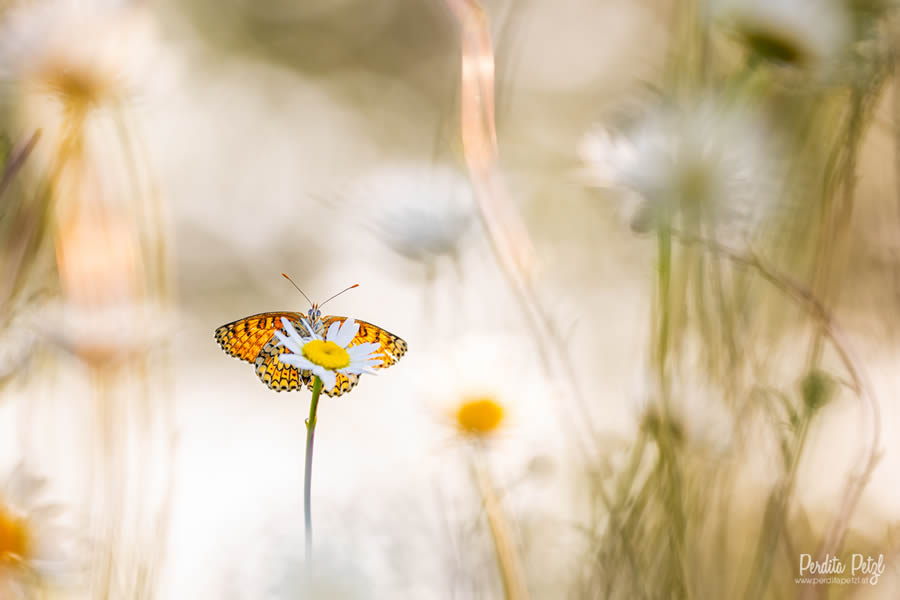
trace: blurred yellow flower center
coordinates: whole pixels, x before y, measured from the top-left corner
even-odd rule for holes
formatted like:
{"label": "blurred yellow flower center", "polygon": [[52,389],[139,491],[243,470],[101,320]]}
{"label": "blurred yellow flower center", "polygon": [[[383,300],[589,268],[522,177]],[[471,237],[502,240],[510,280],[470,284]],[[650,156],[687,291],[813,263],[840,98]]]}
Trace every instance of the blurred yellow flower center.
{"label": "blurred yellow flower center", "polygon": [[350,358],[348,352],[343,348],[332,341],[312,340],[304,345],[302,349],[303,356],[311,362],[330,370],[336,370],[349,366],[350,362]]}
{"label": "blurred yellow flower center", "polygon": [[456,417],[458,426],[463,432],[481,435],[490,433],[500,425],[504,415],[504,411],[502,406],[490,398],[476,398],[465,402],[458,408]]}
{"label": "blurred yellow flower center", "polygon": [[84,110],[97,103],[102,94],[104,83],[90,74],[73,70],[61,70],[46,73],[46,82],[49,89],[57,93],[66,103],[74,108]]}
{"label": "blurred yellow flower center", "polygon": [[0,567],[6,566],[17,563],[26,557],[28,549],[28,534],[25,520],[21,518],[0,503]]}

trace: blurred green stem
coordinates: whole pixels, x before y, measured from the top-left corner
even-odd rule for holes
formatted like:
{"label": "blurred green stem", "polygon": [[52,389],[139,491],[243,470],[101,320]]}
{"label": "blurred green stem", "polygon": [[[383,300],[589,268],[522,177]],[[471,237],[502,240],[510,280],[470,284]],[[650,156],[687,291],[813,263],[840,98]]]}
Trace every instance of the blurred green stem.
{"label": "blurred green stem", "polygon": [[[826,306],[837,301],[834,293],[840,290],[831,288],[831,275],[834,270],[833,264],[837,253],[836,248],[840,245],[851,217],[856,187],[856,164],[863,127],[864,110],[862,92],[853,88],[846,128],[846,134],[837,139],[835,149],[827,164],[826,174],[823,223],[819,243],[819,257],[813,275],[812,291]],[[807,365],[810,371],[819,365],[824,350],[825,336],[823,329],[819,327],[815,335]],[[838,181],[842,187],[843,195],[839,198],[837,189]]]}
{"label": "blurred green stem", "polygon": [[307,430],[304,488],[304,504],[305,526],[306,558],[308,562],[311,558],[312,548],[311,499],[311,486],[312,464],[314,440],[314,435],[316,423],[317,406],[322,387],[322,382],[319,377],[315,377],[313,387],[309,416],[306,422]]}
{"label": "blurred green stem", "polygon": [[[850,376],[850,388],[860,397],[868,427],[868,439],[859,456],[857,465],[847,482],[837,515],[828,530],[815,560],[822,561],[828,556],[836,556],[840,550],[848,529],[850,520],[858,504],[863,491],[880,459],[880,439],[881,435],[880,408],[873,386],[858,356],[851,348],[848,339],[825,305],[814,293],[785,275],[771,268],[752,253],[745,255],[739,254],[711,240],[701,240],[679,235],[679,240],[685,243],[701,243],[710,250],[727,257],[733,263],[751,268],[760,276],[802,307],[819,323],[820,331],[830,343]],[[815,586],[808,586],[801,591],[801,598],[816,597],[822,588]],[[805,439],[805,432],[801,437]]]}
{"label": "blurred green stem", "polygon": [[658,267],[659,303],[658,307],[659,313],[659,321],[657,345],[658,374],[662,383],[665,375],[665,366],[669,341],[670,315],[671,310],[670,301],[671,266],[671,254],[672,244],[671,231],[668,225],[663,225],[658,232]]}
{"label": "blurred green stem", "polygon": [[775,555],[782,540],[782,534],[787,522],[792,494],[796,484],[798,468],[808,436],[809,428],[813,414],[807,410],[794,439],[794,446],[791,451],[789,472],[783,480],[776,485],[771,494],[763,518],[760,535],[753,566],[750,570],[751,578],[744,598],[748,600],[757,600],[763,597],[768,587]]}

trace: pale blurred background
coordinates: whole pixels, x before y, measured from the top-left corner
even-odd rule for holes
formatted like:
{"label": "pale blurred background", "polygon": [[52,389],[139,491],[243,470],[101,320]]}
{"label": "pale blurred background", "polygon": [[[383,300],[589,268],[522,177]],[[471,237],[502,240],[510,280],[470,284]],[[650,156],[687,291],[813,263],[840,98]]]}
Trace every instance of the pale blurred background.
{"label": "pale blurred background", "polygon": [[[633,233],[616,195],[586,186],[579,145],[592,128],[630,114],[662,81],[680,3],[620,0],[485,1],[496,55],[496,115],[500,170],[536,251],[534,287],[583,395],[582,402],[570,394],[569,373],[547,368],[540,352],[559,352],[533,329],[492,250],[473,195],[460,138],[460,37],[458,21],[442,2],[384,1],[193,0],[139,4],[127,31],[103,50],[127,75],[123,104],[141,161],[139,178],[160,210],[150,222],[144,270],[166,270],[161,310],[128,319],[130,327],[164,342],[158,356],[114,385],[125,397],[142,385],[174,407],[173,463],[152,459],[170,510],[156,573],[156,598],[504,598],[479,497],[467,467],[468,444],[454,431],[453,409],[473,389],[501,400],[508,418],[485,454],[516,537],[532,598],[605,597],[579,587],[591,545],[583,532],[593,517],[589,481],[606,463],[619,464],[642,419],[656,259],[655,237]],[[889,90],[882,95],[859,159],[858,191],[835,311],[864,364],[881,405],[881,459],[855,513],[852,529],[886,557],[887,570],[878,585],[840,592],[842,597],[895,598],[900,591],[900,448],[893,434],[900,426],[897,332],[900,292],[894,101]],[[318,581],[294,584],[303,564],[303,459],[309,391],[273,393],[256,378],[252,366],[224,355],[212,336],[217,326],[255,313],[309,308],[281,273],[286,271],[314,302],[357,282],[361,286],[330,302],[322,312],[365,319],[406,339],[410,351],[394,368],[364,378],[352,393],[320,402],[312,492]],[[32,359],[18,364],[0,391],[0,467],[26,460],[48,478],[55,499],[65,506],[76,475],[66,462],[91,434],[76,427],[98,380],[51,335]],[[832,515],[861,440],[857,400],[850,393],[838,396],[812,427],[797,481],[796,499],[813,523]],[[769,453],[741,466],[748,530],[755,533],[773,471]],[[715,409],[692,401],[686,419],[703,437],[729,443]],[[51,248],[29,275],[30,287],[52,298],[61,293]],[[115,127],[100,129],[93,150],[98,157],[120,152]],[[791,340],[773,342],[771,353],[782,366],[805,360]],[[2,340],[4,354],[25,343],[11,333]],[[94,40],[70,31],[71,43],[90,45]],[[117,326],[103,336],[124,335]]]}

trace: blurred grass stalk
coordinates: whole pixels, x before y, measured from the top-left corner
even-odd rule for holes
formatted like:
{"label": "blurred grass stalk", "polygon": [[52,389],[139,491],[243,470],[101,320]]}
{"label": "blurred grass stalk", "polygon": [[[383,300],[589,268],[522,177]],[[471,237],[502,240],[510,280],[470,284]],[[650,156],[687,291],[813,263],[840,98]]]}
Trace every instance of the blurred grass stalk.
{"label": "blurred grass stalk", "polygon": [[16,227],[4,232],[5,247],[0,255],[0,272],[4,273],[0,286],[0,324],[5,326],[14,311],[13,301],[21,290],[29,255],[34,252],[34,245],[38,226],[41,220],[40,216],[32,213],[18,203],[5,202],[6,196],[13,193],[10,189],[14,180],[22,170],[40,137],[39,129],[29,136],[26,142],[17,144],[6,158],[0,183],[0,200],[8,211],[12,206],[18,209],[17,214],[3,214],[8,220],[7,227],[11,222]]}
{"label": "blurred grass stalk", "polygon": [[506,600],[528,600],[529,596],[524,573],[509,524],[495,490],[480,444],[475,444],[470,461],[470,469],[482,500],[485,514],[490,530]]}
{"label": "blurred grass stalk", "polygon": [[[28,168],[35,182],[35,198],[18,198],[17,226],[23,230],[21,242],[13,235],[7,243],[36,252],[26,259],[37,261],[41,240],[32,240],[35,230],[48,231],[59,281],[60,304],[57,316],[41,316],[50,345],[67,350],[79,360],[92,393],[92,424],[79,440],[87,452],[61,456],[62,462],[74,461],[85,494],[86,536],[95,553],[87,558],[91,598],[136,600],[154,597],[160,567],[166,551],[174,456],[174,418],[172,369],[159,335],[171,303],[169,229],[137,128],[130,120],[125,87],[120,80],[127,66],[104,55],[121,33],[136,23],[134,11],[87,11],[74,14],[71,29],[91,25],[89,43],[76,36],[44,40],[23,75],[14,128],[43,131],[39,147],[41,158]],[[26,458],[43,450],[26,441]],[[90,47],[84,50],[69,45],[75,40]],[[37,277],[31,286],[41,287]],[[33,432],[22,432],[26,440]]]}
{"label": "blurred grass stalk", "polygon": [[[499,169],[495,121],[495,63],[488,15],[477,0],[446,0],[446,4],[459,23],[461,31],[461,51],[460,126],[464,154],[480,215],[498,262],[531,325],[530,331],[535,337],[536,347],[549,377],[561,372],[564,376],[556,378],[567,390],[574,406],[560,412],[568,416],[568,425],[575,434],[576,446],[584,456],[590,455],[593,432],[590,413],[566,345],[554,327],[548,314],[537,297],[533,284],[537,263],[537,256],[526,226],[509,193]],[[552,349],[546,347],[546,341],[551,341]]]}

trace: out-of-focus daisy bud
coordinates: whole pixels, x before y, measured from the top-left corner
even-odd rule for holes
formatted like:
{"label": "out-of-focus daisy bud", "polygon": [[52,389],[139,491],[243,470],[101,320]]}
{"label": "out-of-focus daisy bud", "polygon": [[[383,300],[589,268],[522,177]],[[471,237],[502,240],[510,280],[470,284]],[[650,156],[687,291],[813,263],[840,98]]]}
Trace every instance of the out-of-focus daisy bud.
{"label": "out-of-focus daisy bud", "polygon": [[429,261],[439,256],[456,254],[462,244],[476,214],[471,186],[465,174],[449,167],[423,163],[410,162],[387,165],[373,170],[361,177],[354,186],[354,199],[368,207],[365,213],[372,214],[376,233],[385,244],[399,254],[415,261]]}

